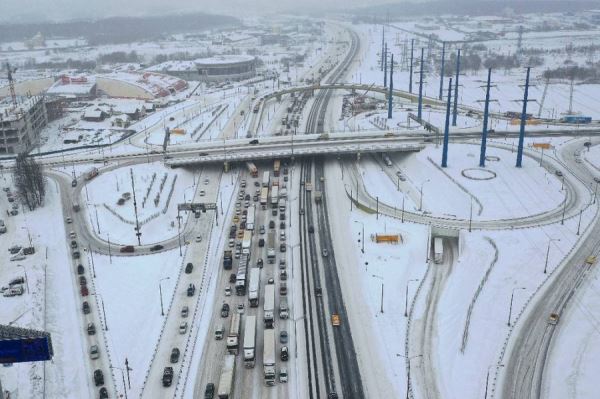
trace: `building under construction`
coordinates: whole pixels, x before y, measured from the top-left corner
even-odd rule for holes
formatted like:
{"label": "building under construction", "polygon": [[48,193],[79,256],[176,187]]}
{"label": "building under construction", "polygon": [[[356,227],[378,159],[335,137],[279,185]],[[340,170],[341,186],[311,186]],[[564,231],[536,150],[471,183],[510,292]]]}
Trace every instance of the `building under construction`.
{"label": "building under construction", "polygon": [[43,96],[31,96],[33,97],[24,98],[15,105],[15,104],[7,100],[4,104],[0,102],[0,156],[10,154],[16,154],[28,151],[38,142],[40,131],[46,126],[48,119]]}

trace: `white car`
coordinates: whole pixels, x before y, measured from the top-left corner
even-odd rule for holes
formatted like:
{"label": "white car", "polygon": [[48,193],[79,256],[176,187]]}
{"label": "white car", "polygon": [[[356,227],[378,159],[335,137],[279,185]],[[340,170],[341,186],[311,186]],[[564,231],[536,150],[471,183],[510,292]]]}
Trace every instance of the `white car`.
{"label": "white car", "polygon": [[90,358],[93,360],[100,358],[98,345],[92,345],[90,348]]}
{"label": "white car", "polygon": [[244,304],[245,303],[241,303],[237,305],[237,310],[239,314],[243,314],[245,309]]}
{"label": "white car", "polygon": [[225,289],[225,296],[231,296],[231,287],[229,286],[228,285]]}
{"label": "white car", "polygon": [[287,368],[285,367],[281,367],[279,373],[279,382],[282,383],[287,383],[288,379],[287,372]]}
{"label": "white car", "polygon": [[207,185],[209,184],[209,180],[207,177],[204,181],[204,184]]}
{"label": "white car", "polygon": [[187,322],[181,322],[181,323],[179,327],[179,333],[181,334],[185,334],[187,332],[188,324]]}
{"label": "white car", "polygon": [[205,191],[204,190],[200,190],[199,196],[200,195],[201,196],[205,196]]}
{"label": "white car", "polygon": [[23,260],[27,257],[22,253],[20,252],[16,254],[12,256],[11,255],[10,261],[18,261]]}
{"label": "white car", "polygon": [[72,223],[72,219],[71,217],[67,217],[66,219],[66,223],[70,224]]}
{"label": "white car", "polygon": [[196,236],[195,241],[197,243],[201,242],[202,240],[202,236],[198,235],[200,236]]}

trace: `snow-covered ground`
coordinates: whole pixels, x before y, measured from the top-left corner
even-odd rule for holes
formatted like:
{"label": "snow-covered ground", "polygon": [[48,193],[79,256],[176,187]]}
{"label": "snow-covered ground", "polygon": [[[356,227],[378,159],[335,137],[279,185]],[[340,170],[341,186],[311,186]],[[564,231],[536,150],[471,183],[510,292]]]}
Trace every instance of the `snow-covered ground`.
{"label": "snow-covered ground", "polygon": [[[204,175],[184,169],[173,170],[159,163],[139,164],[115,169],[108,173],[101,173],[87,184],[80,194],[80,204],[87,203],[88,218],[95,233],[105,240],[118,244],[137,244],[135,233],[135,215],[131,177],[132,170],[134,178],[138,220],[141,227],[141,242],[145,244],[166,240],[176,235],[178,230],[177,205],[193,198],[197,185],[203,186]],[[125,195],[130,192],[131,197],[121,205],[116,202]]]}

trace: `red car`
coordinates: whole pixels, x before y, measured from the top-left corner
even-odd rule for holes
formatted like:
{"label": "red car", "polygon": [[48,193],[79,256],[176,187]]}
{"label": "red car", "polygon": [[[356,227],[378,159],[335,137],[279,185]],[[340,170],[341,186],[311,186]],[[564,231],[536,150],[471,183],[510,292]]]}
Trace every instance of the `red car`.
{"label": "red car", "polygon": [[89,292],[87,287],[86,285],[82,285],[80,290],[81,292],[81,296],[88,296]]}
{"label": "red car", "polygon": [[134,251],[134,247],[131,245],[126,245],[128,246],[121,247],[120,250],[121,253],[133,253]]}

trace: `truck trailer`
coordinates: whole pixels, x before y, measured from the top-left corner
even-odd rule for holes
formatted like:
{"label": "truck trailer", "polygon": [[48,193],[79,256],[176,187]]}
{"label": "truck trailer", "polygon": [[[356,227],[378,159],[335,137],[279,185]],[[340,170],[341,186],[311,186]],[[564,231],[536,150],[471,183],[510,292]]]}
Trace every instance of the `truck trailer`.
{"label": "truck trailer", "polygon": [[256,334],[256,316],[252,315],[253,316],[246,316],[244,335],[243,347],[244,365],[247,368],[254,368],[255,364]]}
{"label": "truck trailer", "polygon": [[265,329],[264,332],[263,364],[264,368],[264,374],[265,384],[268,386],[273,386],[275,383],[275,368],[276,370],[275,361],[275,331],[272,329]]}
{"label": "truck trailer", "polygon": [[273,329],[274,315],[275,289],[274,284],[267,284],[265,288],[265,295],[263,307],[264,315],[264,324],[266,329]]}
{"label": "truck trailer", "polygon": [[226,340],[227,350],[229,354],[237,355],[239,350],[239,345],[241,322],[241,315],[235,311],[232,316],[229,333]]}
{"label": "truck trailer", "polygon": [[267,248],[267,255],[268,263],[274,263],[275,261],[276,254],[275,249],[275,232],[273,231],[269,231],[268,235]]}
{"label": "truck trailer", "polygon": [[219,399],[228,399],[233,397],[234,380],[235,370],[235,355],[227,354],[224,358],[224,364],[221,373],[219,381],[217,393]]}
{"label": "truck trailer", "polygon": [[253,268],[250,270],[249,287],[249,291],[248,295],[250,304],[250,307],[258,307],[259,303],[260,291],[260,268]]}

